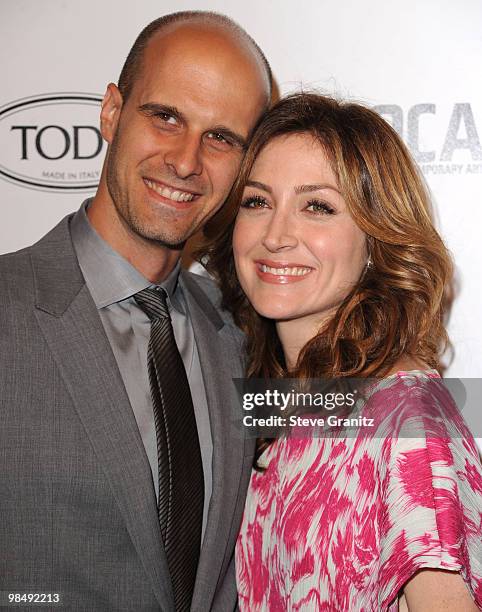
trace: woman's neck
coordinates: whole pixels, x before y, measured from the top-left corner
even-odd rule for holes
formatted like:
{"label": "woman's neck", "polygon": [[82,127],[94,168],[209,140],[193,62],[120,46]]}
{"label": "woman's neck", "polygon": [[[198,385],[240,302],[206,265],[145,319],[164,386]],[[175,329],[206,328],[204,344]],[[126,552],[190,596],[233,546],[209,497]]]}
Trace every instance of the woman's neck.
{"label": "woman's neck", "polygon": [[288,371],[294,369],[298,361],[299,355],[306,344],[318,334],[328,316],[322,317],[318,314],[311,316],[289,320],[276,321],[276,328],[283,350]]}

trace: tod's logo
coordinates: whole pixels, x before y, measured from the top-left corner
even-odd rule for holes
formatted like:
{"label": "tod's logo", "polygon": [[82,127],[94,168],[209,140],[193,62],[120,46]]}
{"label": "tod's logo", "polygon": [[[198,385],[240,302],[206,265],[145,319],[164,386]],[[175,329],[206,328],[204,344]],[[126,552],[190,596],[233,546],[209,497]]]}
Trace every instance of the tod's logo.
{"label": "tod's logo", "polygon": [[97,94],[75,93],[53,93],[33,96],[11,102],[0,108],[0,177],[27,188],[61,192],[86,192],[94,190],[98,183],[104,147],[104,143],[98,128],[101,96]]}

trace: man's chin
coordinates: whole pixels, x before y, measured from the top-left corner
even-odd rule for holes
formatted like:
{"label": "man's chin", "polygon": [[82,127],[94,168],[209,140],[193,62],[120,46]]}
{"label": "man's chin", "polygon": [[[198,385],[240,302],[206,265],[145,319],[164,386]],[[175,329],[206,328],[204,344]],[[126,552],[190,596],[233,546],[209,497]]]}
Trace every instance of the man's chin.
{"label": "man's chin", "polygon": [[163,233],[157,233],[150,231],[145,231],[143,232],[137,232],[142,238],[159,246],[174,250],[181,250],[183,249],[188,238],[183,236],[183,237],[172,236],[166,235]]}
{"label": "man's chin", "polygon": [[182,250],[191,233],[185,232],[166,232],[164,228],[156,228],[153,224],[145,223],[140,223],[137,219],[130,217],[127,222],[133,232],[143,239],[161,246],[174,250]]}
{"label": "man's chin", "polygon": [[175,251],[181,251],[183,250],[186,243],[186,239],[182,242],[174,242],[176,243],[170,242],[162,239],[158,239],[153,241],[159,246]]}

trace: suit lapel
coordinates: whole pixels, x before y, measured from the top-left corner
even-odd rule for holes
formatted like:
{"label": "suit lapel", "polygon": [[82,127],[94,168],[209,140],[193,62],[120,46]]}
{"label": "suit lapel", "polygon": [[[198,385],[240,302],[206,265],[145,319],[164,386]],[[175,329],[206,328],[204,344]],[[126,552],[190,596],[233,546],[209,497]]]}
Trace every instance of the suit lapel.
{"label": "suit lapel", "polygon": [[235,340],[233,327],[226,326],[210,302],[194,280],[183,273],[181,279],[192,323],[201,365],[208,405],[213,443],[213,487],[206,529],[201,552],[192,606],[192,610],[205,610],[210,608],[220,574],[225,571],[229,558],[225,558],[226,547],[230,538],[233,539],[232,522],[237,503],[244,503],[239,498],[240,481],[243,474],[243,461],[245,457],[245,440],[242,432],[235,422],[235,408],[236,394],[232,377],[243,377],[243,366],[241,362],[239,341]]}
{"label": "suit lapel", "polygon": [[32,248],[32,263],[36,288],[36,313],[38,321],[53,354],[77,412],[105,474],[126,524],[129,533],[147,574],[152,582],[152,587],[162,609],[166,611],[174,609],[166,556],[162,547],[155,497],[150,469],[138,428],[116,362],[96,308],[82,277],[71,242],[66,218],[52,232]]}

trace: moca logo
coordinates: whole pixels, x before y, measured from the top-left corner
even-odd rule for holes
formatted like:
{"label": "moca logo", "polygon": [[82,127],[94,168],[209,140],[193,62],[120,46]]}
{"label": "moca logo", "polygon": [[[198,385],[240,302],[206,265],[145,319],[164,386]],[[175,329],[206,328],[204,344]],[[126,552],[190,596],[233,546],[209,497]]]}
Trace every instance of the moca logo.
{"label": "moca logo", "polygon": [[100,106],[103,97],[97,94],[75,93],[53,93],[37,95],[13,101],[0,108],[0,177],[23,187],[45,191],[64,192],[87,192],[96,189],[99,180],[104,142],[98,127]]}
{"label": "moca logo", "polygon": [[401,137],[405,137],[406,142],[414,158],[425,175],[444,174],[482,174],[482,147],[473,110],[470,103],[454,103],[450,115],[442,121],[438,120],[440,109],[433,103],[416,104],[410,107],[405,115],[401,106],[392,104],[377,105],[372,107],[391,124]]}

